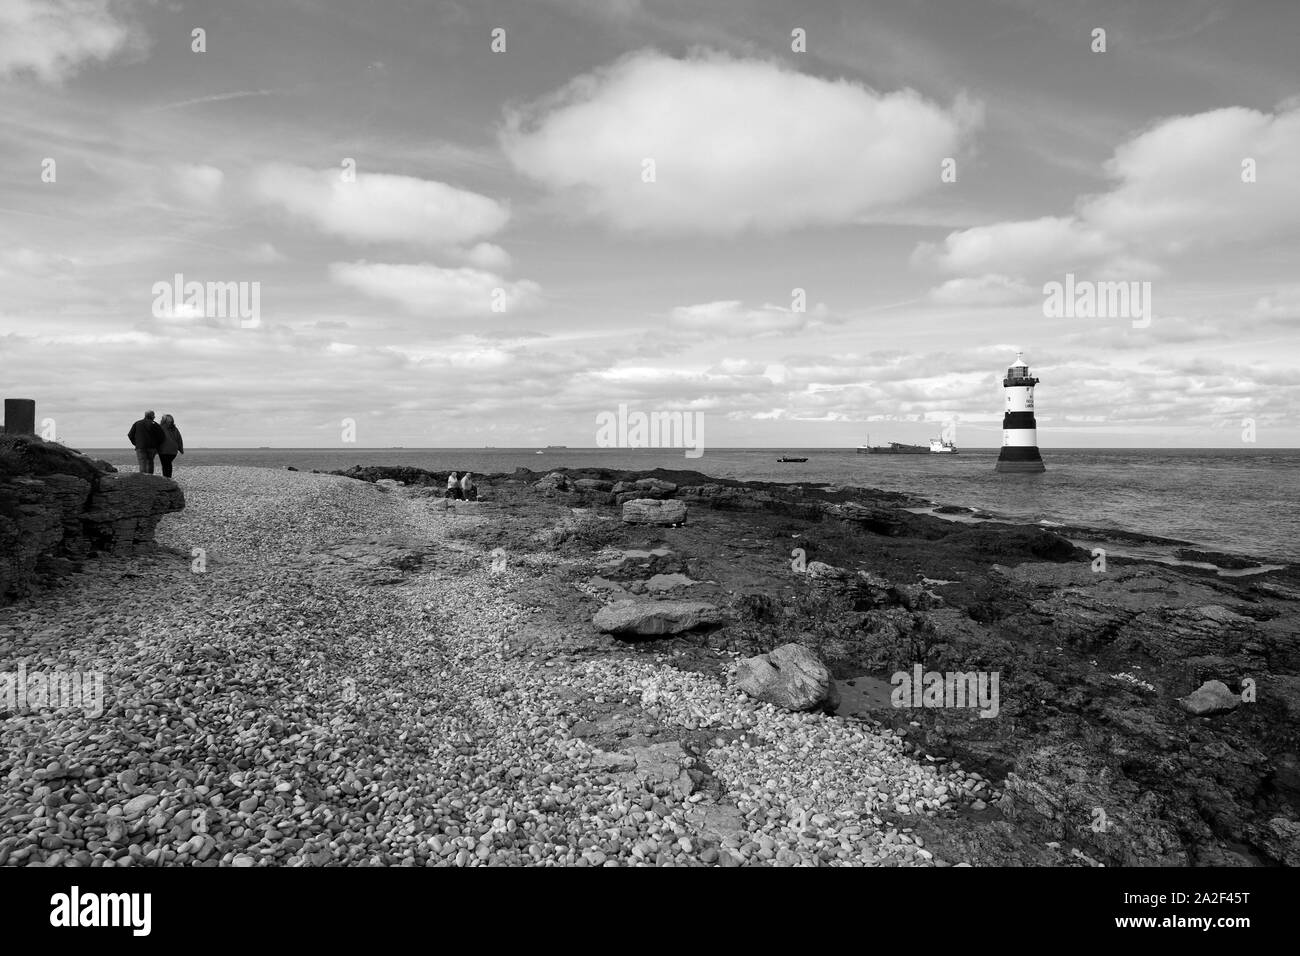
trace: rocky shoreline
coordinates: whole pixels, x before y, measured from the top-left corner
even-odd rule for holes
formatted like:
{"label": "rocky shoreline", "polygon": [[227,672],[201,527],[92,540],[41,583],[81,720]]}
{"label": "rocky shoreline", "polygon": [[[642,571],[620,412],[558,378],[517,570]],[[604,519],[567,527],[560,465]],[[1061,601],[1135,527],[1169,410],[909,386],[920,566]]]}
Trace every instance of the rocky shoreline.
{"label": "rocky shoreline", "polygon": [[[1115,558],[1104,571],[1060,534],[1027,526],[957,523],[913,511],[915,498],[878,492],[725,481],[690,472],[524,471],[480,479],[482,501],[444,502],[445,473],[373,468],[328,475],[220,467],[182,473],[186,509],[161,519],[157,549],[95,554],[57,590],[0,609],[0,661],[105,672],[104,714],[44,711],[0,714],[0,864],[17,865],[1290,865],[1300,862],[1297,740],[1300,574],[1295,567],[1244,578]],[[921,671],[997,674],[996,716],[972,707],[891,706],[890,675]]]}
{"label": "rocky shoreline", "polygon": [[[601,602],[689,597],[725,609],[725,625],[653,642],[684,666],[721,676],[718,655],[754,655],[794,641],[817,651],[851,700],[839,713],[893,728],[922,759],[954,760],[995,780],[1006,793],[974,810],[970,826],[951,825],[929,842],[975,862],[1054,863],[1088,860],[1114,865],[1244,865],[1300,862],[1298,730],[1300,713],[1300,570],[1293,566],[1248,577],[1221,577],[1212,569],[1111,557],[1100,571],[1095,556],[1072,545],[1065,535],[1098,536],[1092,529],[1053,529],[989,522],[958,524],[911,511],[917,500],[896,493],[724,481],[689,472],[629,472],[583,469],[494,477],[504,509],[518,514],[529,494],[615,520],[631,501],[657,497],[686,503],[691,516],[683,528],[625,525],[605,549],[631,549],[633,558],[604,558],[593,548],[590,578],[552,582],[556,595],[593,588]],[[996,719],[983,719],[965,708],[891,707],[889,679],[920,664],[926,672],[998,672],[1002,699]],[[1220,711],[1202,700],[1216,681],[1227,695]],[[495,531],[483,542],[511,551],[513,535]],[[568,619],[580,621],[591,602],[569,601]],[[1107,538],[1138,544],[1157,539],[1106,531]],[[1225,557],[1190,549],[1179,557],[1203,561]],[[441,474],[400,478],[439,484]],[[1264,565],[1238,558],[1219,567]]]}

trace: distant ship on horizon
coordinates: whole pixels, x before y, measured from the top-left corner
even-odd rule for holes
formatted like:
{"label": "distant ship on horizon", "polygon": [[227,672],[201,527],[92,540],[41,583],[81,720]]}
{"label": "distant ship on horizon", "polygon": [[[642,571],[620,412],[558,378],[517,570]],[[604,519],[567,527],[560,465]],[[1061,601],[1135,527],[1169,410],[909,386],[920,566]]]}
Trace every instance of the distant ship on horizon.
{"label": "distant ship on horizon", "polygon": [[891,442],[886,446],[870,446],[868,436],[868,442],[857,447],[857,453],[863,454],[957,454],[958,450],[954,442],[945,440],[941,438],[929,440],[928,446]]}

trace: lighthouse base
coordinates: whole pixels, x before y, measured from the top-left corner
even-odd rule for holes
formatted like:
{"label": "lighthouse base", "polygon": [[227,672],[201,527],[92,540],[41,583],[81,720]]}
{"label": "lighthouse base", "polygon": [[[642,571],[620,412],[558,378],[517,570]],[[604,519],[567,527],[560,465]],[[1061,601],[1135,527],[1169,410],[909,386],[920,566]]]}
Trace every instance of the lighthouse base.
{"label": "lighthouse base", "polygon": [[1040,473],[1045,471],[1045,465],[1041,460],[999,460],[996,464],[995,471],[999,473]]}

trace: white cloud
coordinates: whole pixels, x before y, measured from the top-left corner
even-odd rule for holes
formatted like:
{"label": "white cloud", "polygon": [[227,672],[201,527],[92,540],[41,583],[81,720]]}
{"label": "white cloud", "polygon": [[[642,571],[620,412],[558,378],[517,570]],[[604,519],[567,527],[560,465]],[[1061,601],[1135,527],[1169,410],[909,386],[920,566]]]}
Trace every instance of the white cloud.
{"label": "white cloud", "polygon": [[[1117,183],[1109,192],[1079,199],[1074,214],[1004,222],[952,232],[939,244],[921,243],[913,253],[913,263],[932,263],[947,273],[999,273],[1022,276],[1089,267],[1093,277],[1149,278],[1161,271],[1157,262],[1197,246],[1220,246],[1226,242],[1296,238],[1295,210],[1300,209],[1300,176],[1295,176],[1295,156],[1300,153],[1300,106],[1292,104],[1274,114],[1238,107],[1167,119],[1119,146],[1104,168]],[[1254,160],[1255,182],[1243,182],[1243,161]]]}
{"label": "white cloud", "polygon": [[[940,161],[957,153],[966,132],[979,121],[980,109],[962,99],[946,110],[910,90],[882,94],[846,80],[827,80],[795,72],[776,63],[708,53],[681,60],[645,50],[575,80],[554,95],[508,115],[500,136],[504,150],[518,169],[573,204],[579,211],[626,232],[666,234],[733,234],[749,229],[775,232],[803,227],[869,220],[875,215],[897,214],[899,205],[939,185]],[[643,182],[644,159],[655,161],[655,182]]]}
{"label": "white cloud", "polygon": [[991,273],[976,277],[961,277],[948,280],[930,291],[928,298],[935,303],[950,305],[973,306],[992,306],[1022,304],[1041,299],[1041,294],[1024,282],[1002,274]]}
{"label": "white cloud", "polygon": [[506,271],[512,264],[512,260],[509,254],[501,247],[491,243],[482,242],[469,249],[464,255],[465,260],[471,265],[485,270]]}
{"label": "white cloud", "polygon": [[116,15],[125,4],[115,4],[108,0],[5,0],[0,5],[0,75],[30,73],[45,83],[57,83],[73,75],[88,61],[104,61],[129,48],[143,45],[144,39],[125,21]]}
{"label": "white cloud", "polygon": [[763,376],[767,368],[766,363],[754,360],[738,358],[725,358],[715,363],[708,371],[713,374]]}
{"label": "white cloud", "polygon": [[913,254],[913,262],[933,261],[943,271],[952,273],[1034,275],[1044,270],[1055,271],[1061,263],[1098,260],[1119,252],[1119,241],[1070,217],[1043,217],[1035,220],[1009,221],[950,233],[939,247],[930,243],[922,243]]}
{"label": "white cloud", "polygon": [[[1300,105],[1272,115],[1237,106],[1167,120],[1118,147],[1106,170],[1120,184],[1112,191],[1082,203],[1079,218],[1106,233],[1149,245],[1159,252],[1176,253],[1195,243],[1217,245],[1225,241],[1268,237],[1283,232],[1296,235],[1296,211],[1300,209],[1300,176],[1296,175],[1296,157],[1300,152]],[[1256,182],[1243,182],[1243,160],[1254,160]]]}
{"label": "white cloud", "polygon": [[493,302],[503,303],[506,314],[532,306],[540,296],[540,286],[529,280],[509,281],[494,273],[467,267],[449,269],[426,263],[417,264],[353,263],[336,262],[330,265],[331,278],[336,282],[372,297],[389,300],[416,314],[443,317],[487,316],[494,314]]}
{"label": "white cloud", "polygon": [[474,241],[499,231],[509,220],[508,208],[491,198],[435,181],[398,175],[358,172],[354,182],[344,182],[341,169],[312,170],[302,167],[276,164],[262,167],[254,177],[253,191],[261,201],[279,206],[327,233],[360,243],[403,242],[429,247],[452,246]]}

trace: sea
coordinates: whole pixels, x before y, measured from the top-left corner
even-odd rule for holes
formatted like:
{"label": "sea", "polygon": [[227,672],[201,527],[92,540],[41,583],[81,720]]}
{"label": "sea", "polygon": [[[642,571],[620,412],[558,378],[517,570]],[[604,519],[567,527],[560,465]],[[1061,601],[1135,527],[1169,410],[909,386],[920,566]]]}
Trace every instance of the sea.
{"label": "sea", "polygon": [[[214,464],[330,471],[361,465],[411,466],[432,470],[468,470],[477,474],[508,473],[522,466],[536,471],[579,467],[692,470],[714,477],[827,486],[855,486],[908,493],[935,505],[974,507],[986,519],[1121,531],[1186,542],[1195,548],[1290,564],[1300,562],[1300,449],[1044,449],[1047,471],[1036,475],[998,474],[993,469],[999,449],[962,449],[957,455],[870,455],[843,448],[708,449],[698,458],[686,458],[682,449],[544,448],[477,448],[332,448],[191,449],[177,460],[179,478],[187,468]],[[83,449],[127,471],[136,467],[132,449]],[[1168,556],[1169,548],[1129,547],[1128,554],[1151,557]],[[803,463],[778,463],[781,456],[809,458]]]}

